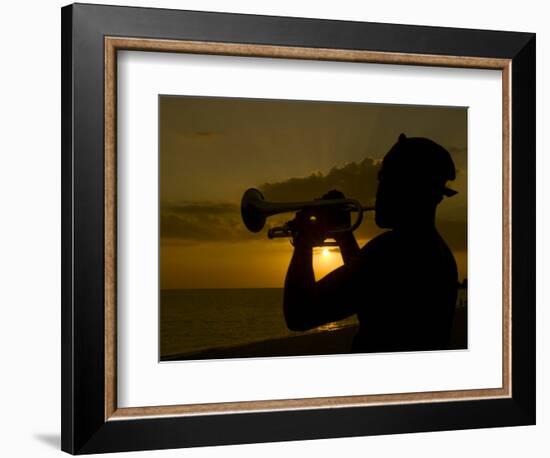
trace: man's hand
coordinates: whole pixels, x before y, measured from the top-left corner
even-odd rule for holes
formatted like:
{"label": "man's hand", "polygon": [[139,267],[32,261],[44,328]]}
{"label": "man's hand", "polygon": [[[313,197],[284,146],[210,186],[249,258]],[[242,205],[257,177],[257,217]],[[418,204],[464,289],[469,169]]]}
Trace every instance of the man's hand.
{"label": "man's hand", "polygon": [[[351,213],[336,206],[333,208],[322,209],[323,214],[323,218],[328,229],[343,229],[351,227]],[[334,189],[324,194],[321,198],[325,200],[340,199],[345,199],[345,195],[340,191]],[[334,233],[331,237],[335,239],[338,242],[349,233],[346,231]]]}
{"label": "man's hand", "polygon": [[[360,249],[352,231],[343,231],[341,232],[337,232],[332,235],[336,242],[338,243],[343,260],[346,265],[358,256]],[[336,208],[328,211],[332,212],[328,215],[330,219],[330,226],[337,228],[347,228],[351,227],[351,212]],[[337,190],[332,190],[322,196],[323,199],[344,199],[345,197],[343,193]]]}
{"label": "man's hand", "polygon": [[314,212],[307,210],[303,210],[298,212],[293,220],[288,223],[293,233],[293,243],[296,248],[312,248],[321,245],[325,238],[326,231],[317,217]]}
{"label": "man's hand", "polygon": [[[351,217],[350,212],[337,206],[324,208],[306,209],[297,213],[295,219],[287,223],[291,229],[294,235],[293,240],[294,245],[298,247],[308,247],[321,246],[326,238],[334,238],[337,242],[346,241],[349,237],[349,232],[344,231],[340,232],[330,233],[335,230],[350,228],[351,222]],[[337,190],[331,190],[323,195],[320,199],[328,200],[345,198],[344,194]]]}

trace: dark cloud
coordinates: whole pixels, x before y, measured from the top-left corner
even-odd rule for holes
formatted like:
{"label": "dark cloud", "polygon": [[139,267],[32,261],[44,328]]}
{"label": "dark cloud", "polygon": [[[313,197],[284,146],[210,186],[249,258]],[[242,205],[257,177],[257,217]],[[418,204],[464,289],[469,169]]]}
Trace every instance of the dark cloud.
{"label": "dark cloud", "polygon": [[[209,241],[222,241],[227,242],[266,239],[266,229],[259,233],[251,233],[245,228],[241,218],[239,204],[231,202],[186,201],[161,205],[161,238],[166,241],[188,244]],[[317,172],[305,177],[293,178],[279,182],[265,183],[259,186],[267,200],[285,202],[309,200],[319,197],[331,189],[338,189],[351,198],[356,198],[364,205],[372,205],[375,199],[377,184],[377,177],[380,161],[371,158],[367,158],[358,163],[352,162],[340,167],[334,167],[326,174]],[[444,216],[436,222],[441,234],[453,250],[465,250],[467,233],[465,220],[451,221]],[[363,223],[355,233],[358,239],[370,239],[382,231],[374,224],[373,213],[366,214]],[[293,218],[291,213],[273,216],[268,219],[266,227],[279,225]]]}
{"label": "dark cloud", "polygon": [[460,172],[462,174],[466,172],[467,166],[467,147],[451,146],[446,148],[450,153],[454,163],[457,170],[457,176]]}
{"label": "dark cloud", "polygon": [[[266,239],[266,229],[259,233],[252,233],[247,230],[242,223],[239,205],[230,203],[189,202],[163,206],[161,212],[161,239],[165,242],[181,244],[192,244],[210,241],[234,242],[248,240],[261,240]],[[465,221],[457,221],[439,220],[437,224],[442,236],[453,250],[466,250],[467,230]],[[372,214],[364,218],[363,223],[355,233],[358,239],[369,240],[383,231],[375,225]],[[274,216],[268,219],[266,227],[270,227],[281,224],[293,218],[293,214],[289,213]]]}
{"label": "dark cloud", "polygon": [[454,158],[457,155],[464,154],[467,152],[467,148],[465,147],[451,146],[446,149],[451,153],[451,154]]}
{"label": "dark cloud", "polygon": [[[345,196],[359,200],[363,205],[368,206],[374,204],[378,182],[377,174],[382,161],[370,158],[366,158],[359,163],[351,162],[341,167],[334,167],[326,175],[318,172],[305,177],[288,179],[284,181],[272,183],[265,183],[259,187],[267,200],[278,201],[293,201],[310,200],[321,196],[331,189],[337,189],[345,194]],[[466,211],[464,196],[454,197],[450,207],[443,208],[437,223],[438,228],[443,237],[453,250],[465,250],[467,237],[466,216]],[[362,224],[355,233],[356,237],[363,239],[370,239],[382,232],[375,224],[372,213],[365,217]],[[452,148],[453,156],[466,151],[462,148]],[[451,187],[454,182],[450,182]],[[464,199],[464,205],[461,204]]]}
{"label": "dark cloud", "polygon": [[[265,233],[254,234],[245,229],[241,219],[240,206],[233,202],[183,201],[163,205],[161,209],[161,238],[183,242],[220,241],[239,241],[251,239],[265,238]],[[337,189],[360,200],[364,205],[371,205],[375,197],[379,161],[367,158],[359,163],[352,162],[342,167],[335,167],[326,174],[318,172],[302,178],[291,178],[282,182],[264,183],[260,188],[268,200],[283,201],[310,200],[320,196],[331,189]],[[282,214],[268,219],[267,227],[278,225],[292,218],[292,214]]]}
{"label": "dark cloud", "polygon": [[[252,233],[245,228],[241,218],[240,206],[234,203],[198,202],[181,202],[162,205],[160,217],[160,232],[163,243],[187,245],[203,242],[235,242],[249,240],[267,240],[267,228],[281,225],[294,217],[294,213],[287,213],[271,216],[266,223],[266,228],[259,233]],[[364,239],[371,238],[381,231],[375,226],[372,216],[366,218],[356,234],[360,238]]]}
{"label": "dark cloud", "polygon": [[280,182],[262,184],[260,188],[267,200],[280,201],[291,201],[310,200],[321,196],[331,189],[336,189],[342,192],[348,197],[358,199],[364,205],[372,205],[374,201],[378,182],[377,175],[381,161],[370,158],[366,158],[360,162],[351,162],[341,167],[334,167],[326,174],[317,172],[305,177],[293,178]]}
{"label": "dark cloud", "polygon": [[442,237],[453,251],[465,251],[467,247],[467,226],[466,221],[451,221],[443,219],[436,222],[438,230]]}
{"label": "dark cloud", "polygon": [[179,202],[177,203],[163,205],[161,209],[161,219],[160,230],[162,239],[175,239],[190,242],[232,240],[247,238],[247,231],[242,226],[239,207],[234,203],[214,202]]}
{"label": "dark cloud", "polygon": [[165,210],[183,217],[207,216],[207,217],[219,215],[231,215],[238,211],[239,207],[232,203],[228,203],[220,202],[222,203],[202,202],[179,202],[166,207]]}
{"label": "dark cloud", "polygon": [[[266,238],[265,230],[260,233],[253,233],[247,230],[242,221],[240,210],[240,205],[228,202],[210,202],[206,201],[194,202],[185,201],[161,205],[160,224],[160,232],[163,242],[183,244],[191,244],[209,241],[216,241],[231,242],[262,239]],[[280,224],[292,218],[288,215],[280,215],[270,218],[266,227]]]}

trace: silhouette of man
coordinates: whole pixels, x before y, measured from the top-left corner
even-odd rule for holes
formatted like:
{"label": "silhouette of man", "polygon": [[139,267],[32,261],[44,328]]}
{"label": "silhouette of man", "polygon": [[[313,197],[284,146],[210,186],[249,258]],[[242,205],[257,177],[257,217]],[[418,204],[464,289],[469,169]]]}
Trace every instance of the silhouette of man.
{"label": "silhouette of man", "polygon": [[[347,232],[336,238],[345,264],[316,282],[312,264],[312,248],[319,239],[319,231],[304,212],[298,212],[295,221],[294,252],[286,275],[284,297],[284,314],[288,329],[302,331],[357,314],[360,326],[353,343],[352,352],[376,352],[448,349],[457,293],[457,267],[452,253],[438,232],[435,225],[436,208],[445,195],[449,197],[457,193],[446,187],[446,181],[455,179],[455,168],[448,151],[436,143],[426,138],[408,138],[402,133],[397,142],[384,157],[379,171],[375,221],[378,226],[389,230],[376,237],[360,249],[352,232]],[[344,197],[337,191],[332,191],[323,198]]]}

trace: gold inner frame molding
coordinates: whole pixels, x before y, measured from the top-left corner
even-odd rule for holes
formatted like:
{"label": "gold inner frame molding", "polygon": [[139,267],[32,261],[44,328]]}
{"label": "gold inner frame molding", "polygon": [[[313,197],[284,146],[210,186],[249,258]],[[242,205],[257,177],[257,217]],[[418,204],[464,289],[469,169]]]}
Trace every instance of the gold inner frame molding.
{"label": "gold inner frame molding", "polygon": [[[113,37],[105,37],[104,42],[104,187],[104,210],[105,224],[104,235],[105,349],[104,412],[106,421],[127,420],[156,416],[179,416],[325,408],[469,400],[511,397],[511,342],[511,93],[511,59],[412,54],[350,50],[188,41]],[[117,224],[116,220],[117,198],[116,138],[117,88],[117,54],[119,50],[200,54],[350,62],[471,68],[500,70],[502,74],[502,116],[503,244],[502,249],[503,263],[502,270],[503,278],[502,301],[503,324],[502,329],[502,387],[498,388],[369,395],[362,395],[276,400],[272,400],[119,408],[117,402],[117,343],[116,264]]]}

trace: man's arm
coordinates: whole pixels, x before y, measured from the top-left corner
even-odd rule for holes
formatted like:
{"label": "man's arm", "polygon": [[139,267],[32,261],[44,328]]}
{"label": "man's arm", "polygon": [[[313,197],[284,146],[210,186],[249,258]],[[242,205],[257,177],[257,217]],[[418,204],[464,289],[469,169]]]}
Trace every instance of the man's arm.
{"label": "man's arm", "polygon": [[284,314],[287,326],[290,330],[301,331],[307,330],[315,326],[310,324],[314,321],[313,319],[310,305],[314,296],[315,282],[312,257],[312,247],[302,244],[298,244],[295,248],[288,269],[285,281],[284,296]]}
{"label": "man's arm", "polygon": [[347,264],[352,262],[356,259],[360,252],[360,249],[358,244],[353,233],[351,232],[346,232],[338,238],[337,241],[339,245],[340,251],[344,264]]}
{"label": "man's arm", "polygon": [[318,282],[315,282],[312,259],[312,247],[304,243],[296,243],[294,252],[286,275],[283,307],[286,322],[289,329],[297,331],[305,331],[324,324],[346,318],[355,313],[357,299],[353,293],[355,289],[355,279],[360,267],[358,257],[354,257],[355,261],[351,261],[330,273]]}

